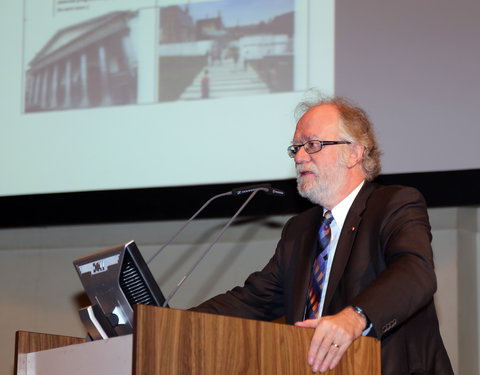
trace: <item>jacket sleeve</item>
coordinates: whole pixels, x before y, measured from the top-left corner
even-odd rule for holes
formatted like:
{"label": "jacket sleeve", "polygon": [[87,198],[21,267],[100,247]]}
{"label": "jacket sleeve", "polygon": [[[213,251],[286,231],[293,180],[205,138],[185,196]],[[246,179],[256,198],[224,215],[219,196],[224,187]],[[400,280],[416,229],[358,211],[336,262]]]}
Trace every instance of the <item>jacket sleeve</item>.
{"label": "jacket sleeve", "polygon": [[[284,294],[283,267],[284,257],[282,249],[283,247],[281,239],[273,256],[261,271],[252,273],[247,279],[242,287],[238,286],[227,292],[216,296],[189,310],[203,312],[260,320],[271,321],[279,318],[284,315]],[[282,238],[288,224],[288,222],[282,232]]]}
{"label": "jacket sleeve", "polygon": [[[386,187],[386,193],[379,192],[378,201],[375,205],[381,208],[370,211],[363,220],[371,220],[379,224],[374,227],[373,233],[376,237],[376,251],[369,253],[372,258],[377,257],[372,263],[379,265],[379,274],[353,299],[353,304],[361,306],[366,313],[373,325],[375,334],[379,338],[411,317],[431,302],[436,289],[436,281],[431,243],[431,231],[425,201],[421,195],[416,189],[408,188],[393,189],[393,195]],[[372,239],[370,246],[374,243]]]}

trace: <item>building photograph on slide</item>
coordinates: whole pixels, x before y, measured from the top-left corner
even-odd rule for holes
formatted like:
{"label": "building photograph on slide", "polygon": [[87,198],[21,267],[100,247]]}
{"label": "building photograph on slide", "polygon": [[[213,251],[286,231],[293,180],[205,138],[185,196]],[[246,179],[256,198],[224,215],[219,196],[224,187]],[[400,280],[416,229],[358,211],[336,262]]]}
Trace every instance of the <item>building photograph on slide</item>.
{"label": "building photograph on slide", "polygon": [[[62,0],[45,1],[25,0],[24,51],[25,65],[25,112],[50,111],[131,104],[137,103],[138,59],[135,36],[138,1],[106,1],[92,0],[88,1]],[[136,7],[128,8],[129,2]]]}
{"label": "building photograph on slide", "polygon": [[51,0],[25,0],[24,33],[24,113],[138,104],[258,95],[294,91],[295,0],[219,0],[211,1],[179,0],[175,1]]}

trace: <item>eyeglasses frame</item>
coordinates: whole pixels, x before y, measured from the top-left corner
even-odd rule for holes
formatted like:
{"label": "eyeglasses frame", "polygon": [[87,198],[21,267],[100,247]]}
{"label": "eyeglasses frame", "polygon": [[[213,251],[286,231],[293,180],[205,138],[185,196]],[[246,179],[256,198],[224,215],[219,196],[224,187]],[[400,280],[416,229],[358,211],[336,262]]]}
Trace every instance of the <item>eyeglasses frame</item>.
{"label": "eyeglasses frame", "polygon": [[310,152],[305,149],[305,150],[308,154],[312,154],[316,153],[320,151],[326,146],[333,145],[346,144],[350,144],[353,142],[347,141],[330,141],[314,140],[310,140],[302,144],[296,145],[290,145],[287,149],[287,150],[289,157],[294,158],[298,151],[308,143],[313,142],[319,142],[321,147],[320,148],[320,149],[316,151]]}

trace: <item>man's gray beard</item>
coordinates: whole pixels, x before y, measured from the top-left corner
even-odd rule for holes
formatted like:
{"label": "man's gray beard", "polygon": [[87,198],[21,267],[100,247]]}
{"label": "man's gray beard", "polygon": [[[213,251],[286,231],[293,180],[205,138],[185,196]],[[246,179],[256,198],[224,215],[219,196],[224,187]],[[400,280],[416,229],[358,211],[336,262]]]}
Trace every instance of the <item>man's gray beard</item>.
{"label": "man's gray beard", "polygon": [[300,182],[297,183],[297,189],[300,195],[305,198],[310,200],[312,203],[317,204],[323,207],[328,206],[331,201],[334,194],[333,186],[329,185],[325,180],[320,180],[320,178],[316,176],[314,184],[308,184],[302,188],[302,183]]}
{"label": "man's gray beard", "polygon": [[339,189],[346,178],[344,163],[341,158],[336,165],[320,171],[317,170],[313,183],[302,183],[298,177],[297,180],[297,189],[302,197],[309,199],[312,203],[317,204],[323,207],[333,208],[333,204],[336,204],[335,199]]}
{"label": "man's gray beard", "polygon": [[334,165],[330,165],[319,170],[316,166],[312,169],[315,174],[313,182],[302,183],[300,177],[297,177],[297,189],[300,195],[301,196],[308,199],[313,203],[330,209],[333,208],[333,204],[336,204],[335,199],[338,191],[347,178],[346,167],[345,154],[341,153],[336,161]]}

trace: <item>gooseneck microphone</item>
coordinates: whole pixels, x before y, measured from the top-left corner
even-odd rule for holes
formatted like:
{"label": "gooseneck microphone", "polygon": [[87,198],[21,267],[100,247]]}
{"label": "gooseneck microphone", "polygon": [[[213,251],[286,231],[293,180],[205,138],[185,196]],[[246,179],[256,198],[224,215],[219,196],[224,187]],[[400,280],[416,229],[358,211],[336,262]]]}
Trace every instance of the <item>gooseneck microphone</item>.
{"label": "gooseneck microphone", "polygon": [[[263,185],[246,186],[248,187],[237,188],[229,192],[215,196],[205,203],[180,230],[176,232],[172,239],[165,243],[168,245],[186,226],[190,222],[213,200],[221,196],[228,195],[238,195],[250,193],[249,197],[246,200],[220,231],[212,242],[208,246],[186,274],[182,277],[173,290],[165,300],[163,306],[166,307],[183,283],[191,274],[208,253],[218,241],[231,224],[258,192],[263,191],[269,194],[279,196],[285,195],[286,194],[282,191],[271,187],[270,184],[261,184]],[[163,245],[161,249],[150,259],[152,260],[167,245]]]}
{"label": "gooseneck microphone", "polygon": [[286,194],[282,191],[274,188],[272,188],[270,184],[261,184],[259,185],[255,185],[237,188],[227,192],[216,195],[211,198],[205,202],[203,206],[201,206],[171,237],[171,238],[162,245],[147,262],[149,264],[173,241],[174,241],[181,232],[213,201],[220,197],[234,195],[236,196],[253,192],[263,191],[270,195],[282,196]]}
{"label": "gooseneck microphone", "polygon": [[232,195],[239,195],[249,193],[251,192],[260,190],[265,192],[270,195],[279,196],[284,196],[285,194],[284,192],[278,189],[274,188],[269,184],[261,184],[259,185],[255,185],[237,188],[236,188],[231,191]]}
{"label": "gooseneck microphone", "polygon": [[151,264],[149,263],[155,258],[182,232],[190,223],[192,221],[207,207],[210,203],[218,198],[229,195],[233,195],[231,191],[223,193],[214,196],[205,202],[203,206],[194,213],[174,234],[170,239],[163,244],[147,262],[147,264]]}

